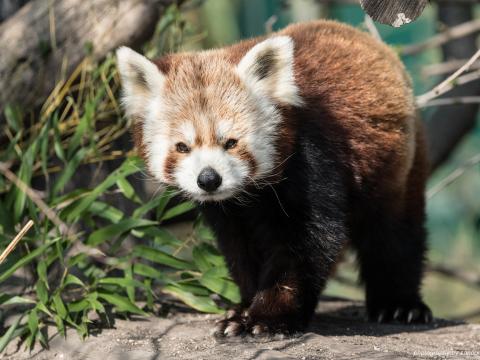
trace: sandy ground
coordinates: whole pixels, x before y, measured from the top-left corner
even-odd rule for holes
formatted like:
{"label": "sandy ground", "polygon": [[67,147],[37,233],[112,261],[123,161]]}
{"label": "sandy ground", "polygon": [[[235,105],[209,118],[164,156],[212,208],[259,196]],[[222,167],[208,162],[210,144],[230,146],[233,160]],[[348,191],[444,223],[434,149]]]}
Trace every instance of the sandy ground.
{"label": "sandy ground", "polygon": [[480,359],[480,324],[466,324],[441,320],[437,320],[431,325],[391,325],[367,323],[363,319],[364,310],[361,303],[332,299],[322,301],[314,320],[306,333],[291,337],[262,339],[245,338],[218,341],[213,338],[211,334],[217,316],[187,313],[178,313],[165,318],[152,317],[147,319],[142,318],[132,321],[116,320],[114,329],[106,329],[82,342],[74,331],[68,332],[66,340],[56,335],[51,341],[49,350],[35,349],[30,353],[16,348],[13,343],[0,359],[32,359],[36,360],[67,359],[111,360],[202,359],[364,359]]}

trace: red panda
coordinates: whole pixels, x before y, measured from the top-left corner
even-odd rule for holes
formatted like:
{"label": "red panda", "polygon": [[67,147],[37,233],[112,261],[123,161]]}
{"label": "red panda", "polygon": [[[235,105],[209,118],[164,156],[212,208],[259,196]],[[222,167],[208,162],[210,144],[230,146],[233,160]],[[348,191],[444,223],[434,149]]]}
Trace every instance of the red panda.
{"label": "red panda", "polygon": [[153,62],[124,46],[116,52],[123,86],[123,103],[127,113],[135,121],[134,140],[150,171],[160,182],[177,187],[185,196],[196,201],[217,237],[218,243],[241,294],[241,304],[216,326],[216,334],[222,336],[300,331],[306,327],[314,312],[319,297],[343,247],[349,242],[357,251],[361,278],[365,285],[367,314],[372,321],[430,322],[432,313],[422,300],[420,289],[426,246],[424,189],[428,172],[422,126],[417,118],[410,79],[397,55],[389,48],[366,33],[332,21],[316,21],[293,25],[269,36],[251,39],[223,48],[193,53],[169,54]]}

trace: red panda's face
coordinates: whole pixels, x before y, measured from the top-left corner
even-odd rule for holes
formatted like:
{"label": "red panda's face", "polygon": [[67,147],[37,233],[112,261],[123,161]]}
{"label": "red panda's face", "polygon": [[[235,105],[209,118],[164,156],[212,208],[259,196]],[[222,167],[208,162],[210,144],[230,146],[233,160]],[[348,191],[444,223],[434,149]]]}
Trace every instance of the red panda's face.
{"label": "red panda's face", "polygon": [[282,120],[277,104],[297,105],[301,103],[293,77],[293,43],[287,36],[268,39],[252,48],[237,65],[231,64],[222,58],[221,51],[179,55],[175,67],[166,74],[160,72],[157,66],[142,56],[126,48],[119,49],[117,53],[124,91],[124,104],[128,114],[142,123],[142,145],[149,170],[160,182],[176,186],[196,201],[219,201],[240,195],[249,184],[255,185],[264,178],[270,176],[280,161],[277,146]]}

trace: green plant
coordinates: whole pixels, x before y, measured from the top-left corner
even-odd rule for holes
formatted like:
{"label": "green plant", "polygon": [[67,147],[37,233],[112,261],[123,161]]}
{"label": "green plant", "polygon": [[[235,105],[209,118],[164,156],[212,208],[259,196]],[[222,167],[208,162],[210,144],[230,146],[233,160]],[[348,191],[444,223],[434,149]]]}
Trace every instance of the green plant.
{"label": "green plant", "polygon": [[[95,64],[88,58],[80,64],[69,79],[58,85],[43,107],[39,116],[25,117],[16,107],[8,107],[5,113],[7,121],[2,127],[0,140],[0,247],[5,248],[28,220],[33,220],[34,225],[0,266],[0,301],[2,318],[0,352],[14,339],[20,337],[30,349],[37,341],[47,347],[46,326],[54,326],[64,336],[67,327],[75,328],[81,337],[87,336],[92,327],[112,320],[112,315],[147,315],[155,312],[156,303],[164,301],[166,294],[175,297],[194,309],[205,312],[220,313],[224,311],[211,297],[216,293],[225,304],[239,302],[238,290],[230,279],[223,259],[212,244],[213,236],[199,217],[195,222],[191,233],[184,241],[177,238],[163,226],[164,222],[190,211],[195,206],[189,202],[171,203],[176,191],[169,189],[147,201],[132,186],[132,178],[143,175],[143,163],[131,152],[126,152],[115,143],[128,131],[130,123],[122,114],[116,99],[120,85],[113,56],[109,55],[101,64]],[[103,178],[100,171],[95,172],[87,188],[72,187],[72,183],[88,164],[100,169],[107,163],[115,164],[114,169]],[[178,9],[172,7],[167,14],[169,24],[161,23],[161,33],[175,24],[170,17],[179,15]],[[111,203],[107,197],[130,205],[131,211],[122,210]],[[98,320],[91,320],[95,313]]]}

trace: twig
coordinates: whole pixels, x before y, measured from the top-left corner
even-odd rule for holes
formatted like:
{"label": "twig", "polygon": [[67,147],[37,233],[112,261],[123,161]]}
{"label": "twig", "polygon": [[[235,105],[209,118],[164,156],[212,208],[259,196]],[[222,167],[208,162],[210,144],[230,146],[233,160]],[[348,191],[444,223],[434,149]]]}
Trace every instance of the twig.
{"label": "twig", "polygon": [[401,51],[402,55],[412,55],[428,49],[440,46],[452,40],[464,37],[475,32],[480,31],[480,21],[479,19],[466,22],[461,24],[450,28],[444,32],[434,36],[420,43],[407,46],[403,47]]}
{"label": "twig", "polygon": [[0,256],[0,265],[14,249],[18,243],[20,241],[33,225],[35,223],[31,220],[29,220],[18,233],[5,249]]}
{"label": "twig", "polygon": [[421,107],[423,108],[427,107],[442,106],[456,105],[463,104],[480,104],[480,96],[468,96],[464,97],[445,98],[437,99],[433,99]]}
{"label": "twig", "polygon": [[[447,74],[451,73],[455,71],[468,61],[468,59],[456,59],[445,62],[434,64],[427,65],[423,67],[421,73],[423,77],[427,77]],[[476,63],[472,65],[471,69],[476,70],[480,68],[480,62],[476,62]]]}
{"label": "twig", "polygon": [[464,73],[469,70],[472,65],[480,58],[480,50],[478,50],[463,66],[445,80],[428,92],[424,94],[417,97],[417,106],[422,107],[431,100],[453,89],[456,85],[455,81]]}
{"label": "twig", "polygon": [[461,166],[456,169],[452,172],[446,177],[438,183],[427,192],[427,198],[430,199],[432,198],[441,191],[455,181],[464,174],[467,170],[476,165],[480,163],[480,154],[478,154],[468,160]]}
{"label": "twig", "polygon": [[378,30],[374,22],[371,17],[367,14],[365,14],[364,21],[364,23],[370,34],[376,39],[380,41],[382,41],[382,39]]}

